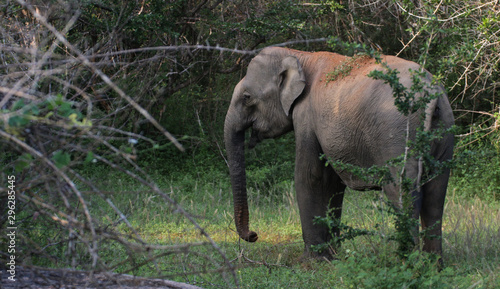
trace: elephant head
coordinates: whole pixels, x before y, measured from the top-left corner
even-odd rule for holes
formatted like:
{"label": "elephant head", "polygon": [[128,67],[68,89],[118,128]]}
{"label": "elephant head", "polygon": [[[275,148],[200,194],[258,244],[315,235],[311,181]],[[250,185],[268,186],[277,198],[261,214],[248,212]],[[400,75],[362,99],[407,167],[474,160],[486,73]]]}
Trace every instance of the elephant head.
{"label": "elephant head", "polygon": [[298,60],[295,56],[280,56],[268,49],[269,53],[263,51],[251,61],[248,67],[246,76],[238,83],[234,90],[230,106],[225,119],[224,134],[234,200],[235,222],[238,234],[243,239],[250,242],[255,242],[258,237],[256,233],[249,230],[249,218],[246,185],[244,148],[245,138],[245,130],[251,127],[252,131],[249,145],[250,149],[263,139],[277,137],[292,130],[293,126],[290,114],[294,102],[303,92],[305,85],[304,73]]}

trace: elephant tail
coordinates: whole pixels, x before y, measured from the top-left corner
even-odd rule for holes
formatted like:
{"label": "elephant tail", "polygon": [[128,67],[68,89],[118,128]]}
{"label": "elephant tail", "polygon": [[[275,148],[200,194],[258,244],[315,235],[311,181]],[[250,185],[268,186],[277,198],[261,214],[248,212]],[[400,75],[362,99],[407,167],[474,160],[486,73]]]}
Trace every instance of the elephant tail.
{"label": "elephant tail", "polygon": [[[436,91],[439,96],[431,100],[427,105],[425,109],[424,130],[426,132],[428,132],[435,128],[438,124],[437,123],[441,117],[440,112],[439,103],[439,99],[446,96],[446,95],[441,88],[440,91]],[[420,190],[422,185],[422,177],[424,173],[424,161],[421,155],[418,159],[418,165],[417,186],[417,190]]]}
{"label": "elephant tail", "polygon": [[425,110],[424,131],[429,132],[432,128],[432,121],[439,118],[439,115],[438,98],[433,98],[427,105]]}
{"label": "elephant tail", "polygon": [[[424,129],[425,133],[431,131],[434,126],[433,123],[440,118],[439,105],[438,107],[439,98],[443,96],[439,96],[431,100],[427,105],[425,109]],[[422,177],[424,173],[423,158],[421,155],[418,159],[418,172],[416,186],[418,191],[420,191],[422,185]]]}

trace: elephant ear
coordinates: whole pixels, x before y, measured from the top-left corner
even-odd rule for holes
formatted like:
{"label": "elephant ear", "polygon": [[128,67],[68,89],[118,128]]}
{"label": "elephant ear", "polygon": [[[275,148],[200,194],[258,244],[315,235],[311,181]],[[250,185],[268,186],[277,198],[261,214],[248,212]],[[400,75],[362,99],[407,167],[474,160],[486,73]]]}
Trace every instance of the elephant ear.
{"label": "elephant ear", "polygon": [[281,63],[280,82],[280,98],[283,109],[286,115],[288,116],[290,112],[292,106],[294,102],[301,94],[305,86],[305,79],[303,71],[301,66],[297,58],[293,56],[288,56],[283,59]]}

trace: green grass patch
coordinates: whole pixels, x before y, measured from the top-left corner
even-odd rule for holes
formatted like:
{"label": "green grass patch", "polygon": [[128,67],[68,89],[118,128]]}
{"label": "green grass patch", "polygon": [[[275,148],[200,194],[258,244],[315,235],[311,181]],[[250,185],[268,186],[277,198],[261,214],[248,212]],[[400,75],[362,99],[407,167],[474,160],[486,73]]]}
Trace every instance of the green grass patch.
{"label": "green grass patch", "polygon": [[[248,243],[239,239],[235,231],[231,191],[228,175],[217,162],[193,163],[193,167],[181,168],[173,173],[150,160],[150,176],[167,195],[176,200],[211,237],[218,245],[235,268],[236,278],[241,288],[497,288],[500,284],[500,241],[500,203],[466,196],[454,182],[450,184],[443,223],[444,268],[440,272],[436,266],[436,258],[418,251],[403,259],[397,256],[397,243],[388,238],[394,230],[394,218],[382,207],[387,206],[379,192],[359,192],[348,190],[344,201],[343,222],[351,227],[375,231],[373,235],[357,237],[343,242],[336,261],[301,260],[304,248],[292,174],[285,176],[290,170],[290,163],[277,160],[273,163],[264,163],[264,169],[258,166],[259,154],[268,152],[249,152],[249,187],[250,229],[258,232],[259,240],[255,243]],[[90,191],[83,193],[92,215],[102,231],[119,233],[129,243],[104,238],[99,245],[99,259],[115,272],[170,279],[209,288],[224,288],[235,285],[230,272],[224,271],[224,261],[199,230],[176,209],[161,197],[125,174],[96,165],[83,172],[105,192],[104,197]],[[65,240],[67,233],[56,226],[48,226],[50,217],[39,216],[47,221],[30,222],[28,236],[45,247],[44,254],[30,259],[31,264],[54,267],[65,267],[68,263],[68,245],[64,242],[56,244],[50,240]],[[91,260],[86,251],[85,240],[80,240],[76,247],[78,259],[76,264],[89,264]],[[130,244],[140,244],[142,242],[159,246],[173,246],[168,250],[135,250]],[[113,203],[131,225],[127,225],[106,199]]]}

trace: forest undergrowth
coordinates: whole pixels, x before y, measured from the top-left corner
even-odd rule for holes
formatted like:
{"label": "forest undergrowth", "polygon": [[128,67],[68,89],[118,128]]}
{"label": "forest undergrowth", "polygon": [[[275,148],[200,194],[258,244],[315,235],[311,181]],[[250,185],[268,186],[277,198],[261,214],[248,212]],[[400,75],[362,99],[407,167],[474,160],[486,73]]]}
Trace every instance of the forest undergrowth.
{"label": "forest undergrowth", "polygon": [[[249,187],[250,222],[261,238],[255,243],[247,243],[240,240],[234,228],[231,194],[225,171],[204,163],[194,163],[181,174],[164,174],[165,167],[149,163],[149,167],[159,169],[152,175],[200,224],[223,249],[236,267],[241,287],[246,288],[328,288],[494,288],[499,285],[500,261],[498,240],[500,232],[498,225],[500,221],[500,202],[476,195],[471,197],[468,187],[460,187],[460,178],[453,175],[450,184],[443,223],[444,267],[440,272],[434,258],[423,252],[416,251],[406,259],[401,259],[396,255],[397,243],[387,239],[394,230],[394,217],[387,213],[387,206],[380,192],[359,192],[347,190],[342,221],[355,228],[369,230],[373,235],[361,236],[343,243],[336,260],[306,261],[301,260],[303,248],[299,217],[291,175],[281,177],[269,172],[258,172],[258,168],[248,173],[258,179]],[[179,244],[204,241],[202,237],[186,222],[155,201],[155,196],[144,191],[125,176],[111,176],[104,179],[116,180],[125,193],[114,198],[115,203],[127,208],[128,219],[144,238],[162,244]],[[221,286],[218,279],[209,274],[172,277],[176,280],[210,288]],[[266,167],[275,167],[279,170],[292,171],[289,163],[275,161]],[[179,256],[173,261],[187,266],[193,262],[194,255]],[[252,153],[256,157],[266,153],[266,148],[258,149]],[[138,275],[155,275],[145,267]],[[279,140],[262,146],[279,145]],[[116,186],[116,181],[109,181],[109,186]],[[138,193],[126,193],[134,190]]]}
{"label": "forest undergrowth", "polygon": [[[499,288],[500,128],[500,10],[499,1],[403,1],[389,0],[336,1],[193,1],[189,0],[101,1],[57,1],[17,0],[0,4],[0,266],[2,281],[20,266],[33,273],[41,267],[88,272],[120,273],[176,280],[208,288]],[[347,192],[344,223],[372,233],[345,241],[335,261],[301,261],[303,247],[293,182],[294,152],[293,135],[265,142],[246,153],[251,222],[261,238],[254,245],[239,241],[235,233],[228,171],[222,134],[224,119],[234,86],[243,75],[251,58],[263,48],[275,45],[310,51],[332,51],[352,56],[367,50],[400,57],[420,63],[445,87],[457,121],[455,155],[443,222],[444,266],[439,272],[434,257],[416,251],[401,259],[395,252],[396,244],[389,238],[394,222],[378,192]],[[66,285],[62,279],[51,286]],[[37,284],[16,285],[37,288]]]}

